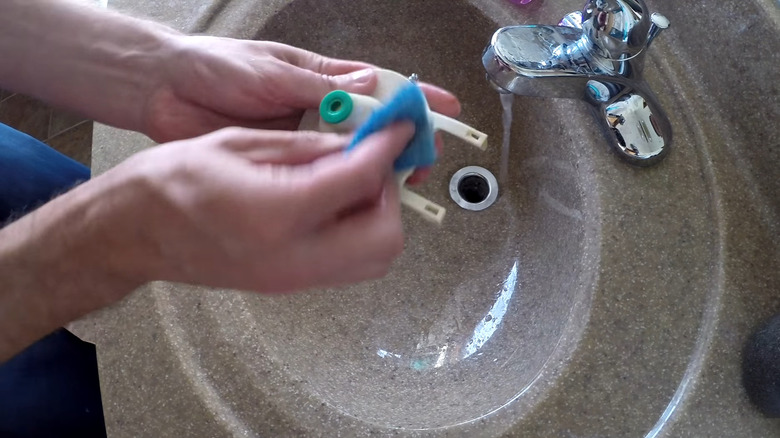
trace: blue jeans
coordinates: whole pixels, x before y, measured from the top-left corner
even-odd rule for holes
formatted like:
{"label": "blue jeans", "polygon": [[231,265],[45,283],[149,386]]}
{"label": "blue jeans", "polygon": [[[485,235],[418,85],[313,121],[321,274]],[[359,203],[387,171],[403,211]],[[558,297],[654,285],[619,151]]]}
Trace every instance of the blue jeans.
{"label": "blue jeans", "polygon": [[90,169],[58,152],[35,139],[0,123],[0,223],[5,222],[14,217],[18,217],[46,202],[56,195],[90,178]]}
{"label": "blue jeans", "polygon": [[[0,363],[0,437],[104,437],[106,433],[101,402],[95,346],[79,339],[65,329],[58,329],[4,363]],[[0,123],[0,226],[24,215],[59,194],[90,178],[90,169],[32,138]]]}

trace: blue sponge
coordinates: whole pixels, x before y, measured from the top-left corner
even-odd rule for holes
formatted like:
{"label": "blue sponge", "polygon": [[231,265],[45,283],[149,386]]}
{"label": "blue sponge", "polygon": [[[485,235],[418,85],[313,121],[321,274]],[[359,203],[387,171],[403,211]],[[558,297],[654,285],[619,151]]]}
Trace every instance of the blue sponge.
{"label": "blue sponge", "polygon": [[414,82],[404,87],[383,107],[375,111],[364,124],[359,127],[351,143],[345,150],[349,151],[353,149],[363,140],[372,134],[381,130],[394,123],[401,121],[412,121],[415,125],[415,134],[403,153],[398,157],[394,164],[394,170],[398,172],[419,167],[428,167],[434,164],[436,160],[436,152],[434,142],[434,132],[428,116],[427,102],[420,88]]}

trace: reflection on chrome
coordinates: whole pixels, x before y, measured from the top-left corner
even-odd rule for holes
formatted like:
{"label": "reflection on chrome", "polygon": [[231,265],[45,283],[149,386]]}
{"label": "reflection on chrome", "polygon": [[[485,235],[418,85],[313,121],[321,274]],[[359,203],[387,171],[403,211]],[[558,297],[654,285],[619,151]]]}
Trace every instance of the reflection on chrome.
{"label": "reflection on chrome", "polygon": [[470,340],[465,347],[463,355],[464,360],[475,353],[492,337],[499,327],[508,308],[509,302],[516,288],[518,269],[518,263],[516,260],[509,274],[505,280],[501,291],[495,302],[486,316],[478,323]]}

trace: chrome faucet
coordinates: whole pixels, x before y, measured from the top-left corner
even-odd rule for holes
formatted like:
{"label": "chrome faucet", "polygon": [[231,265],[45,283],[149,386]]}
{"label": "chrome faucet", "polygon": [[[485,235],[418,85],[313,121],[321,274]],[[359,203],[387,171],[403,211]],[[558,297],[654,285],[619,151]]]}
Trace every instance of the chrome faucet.
{"label": "chrome faucet", "polygon": [[573,98],[582,99],[592,104],[611,144],[622,158],[635,165],[648,166],[658,162],[667,154],[672,141],[671,125],[656,97],[642,77],[645,56],[651,42],[670,22],[658,12],[649,16],[644,0],[588,0],[583,10],[570,13],[557,25],[524,25],[503,27],[495,32],[482,57],[489,82],[498,92],[529,96]]}

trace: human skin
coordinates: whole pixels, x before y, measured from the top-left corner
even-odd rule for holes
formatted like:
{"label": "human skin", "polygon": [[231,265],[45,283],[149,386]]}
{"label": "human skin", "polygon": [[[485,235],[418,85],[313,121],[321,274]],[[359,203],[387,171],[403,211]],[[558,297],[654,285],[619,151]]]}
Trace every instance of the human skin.
{"label": "human skin", "polygon": [[[0,362],[57,327],[119,300],[148,281],[165,280],[273,293],[350,283],[384,275],[404,246],[397,189],[392,174],[392,164],[414,133],[411,124],[397,124],[366,139],[353,153],[342,153],[348,137],[312,132],[291,132],[306,109],[314,107],[333,88],[370,94],[377,82],[369,64],[331,59],[281,44],[184,35],[163,26],[62,0],[5,0],[0,8],[0,83],[4,88],[36,97],[113,126],[139,131],[164,144],[140,153],[103,174],[58,197],[0,230]],[[455,117],[461,109],[456,98],[440,88],[422,84],[432,110]]]}

